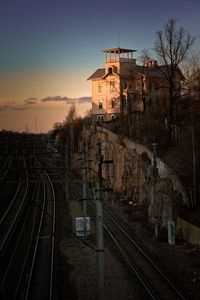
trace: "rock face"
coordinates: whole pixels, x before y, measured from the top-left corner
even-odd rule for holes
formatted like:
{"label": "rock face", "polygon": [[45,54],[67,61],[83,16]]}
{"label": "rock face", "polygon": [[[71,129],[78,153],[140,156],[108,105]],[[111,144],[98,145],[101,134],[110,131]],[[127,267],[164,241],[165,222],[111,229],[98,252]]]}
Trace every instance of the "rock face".
{"label": "rock face", "polygon": [[153,223],[156,215],[158,218],[160,226],[167,226],[169,220],[175,220],[174,211],[173,207],[177,202],[184,203],[188,202],[187,196],[181,183],[177,176],[173,172],[161,159],[157,158],[156,160],[158,172],[158,177],[155,178],[152,173],[153,159],[153,153],[146,147],[136,143],[126,138],[122,138],[110,131],[98,126],[94,126],[90,131],[85,132],[84,136],[86,143],[86,148],[90,157],[93,160],[88,163],[89,169],[94,171],[90,172],[90,177],[95,174],[94,169],[97,173],[97,161],[98,157],[97,150],[97,142],[101,141],[102,154],[104,160],[112,160],[113,164],[103,164],[103,176],[106,180],[105,183],[115,191],[119,192],[123,195],[123,199],[126,199],[140,206],[146,205],[148,210],[148,216],[149,222]]}

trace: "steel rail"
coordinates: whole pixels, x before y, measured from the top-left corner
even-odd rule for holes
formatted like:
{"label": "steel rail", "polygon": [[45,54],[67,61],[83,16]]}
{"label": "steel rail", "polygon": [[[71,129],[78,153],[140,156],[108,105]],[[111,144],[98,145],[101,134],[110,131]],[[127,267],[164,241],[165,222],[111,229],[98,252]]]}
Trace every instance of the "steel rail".
{"label": "steel rail", "polygon": [[[152,288],[150,284],[146,279],[133,261],[120,244],[105,224],[104,223],[104,228],[107,232],[125,259],[128,264],[134,272],[135,276],[136,275],[140,282],[145,288],[145,289],[150,297],[154,300],[158,300],[160,299],[153,288]],[[90,205],[88,207],[89,209],[95,217],[95,210],[92,206],[91,208],[91,202]],[[77,188],[75,190],[81,197],[82,195],[82,191],[77,190]],[[75,187],[75,183],[72,183],[74,186],[73,190]],[[105,214],[105,210],[104,208],[104,212]],[[144,252],[142,253],[146,255]],[[128,237],[127,233],[126,234]],[[94,200],[93,202],[95,202]],[[125,231],[124,232],[125,234]]]}
{"label": "steel rail", "polygon": [[29,208],[25,218],[24,222],[23,222],[21,230],[14,247],[11,257],[9,261],[9,263],[5,272],[3,276],[3,277],[0,287],[0,292],[1,292],[3,288],[9,272],[10,268],[12,265],[17,249],[19,245],[20,240],[24,231],[25,225],[27,221],[29,215],[30,207]]}
{"label": "steel rail", "polygon": [[137,244],[135,240],[131,237],[130,236],[114,218],[104,209],[104,214],[111,219],[114,224],[115,222],[115,224],[127,238],[138,250],[145,258],[154,268],[160,275],[169,285],[177,294],[180,298],[180,299],[184,300],[185,299],[182,294],[178,290],[166,276],[150,258],[146,254],[141,247]]}
{"label": "steel rail", "polygon": [[36,238],[36,243],[34,249],[34,253],[32,259],[31,267],[29,277],[28,284],[26,290],[25,298],[26,300],[29,298],[31,286],[31,282],[33,277],[33,274],[36,263],[36,259],[39,255],[38,251],[39,243],[41,239],[41,235],[43,223],[45,213],[45,206],[48,200],[47,199],[47,193],[44,176],[43,174],[45,174],[46,178],[47,178],[50,185],[53,199],[53,211],[51,231],[51,252],[50,265],[50,269],[49,292],[48,299],[50,300],[52,299],[53,289],[53,281],[54,261],[55,241],[55,232],[56,216],[55,195],[53,184],[50,177],[46,171],[44,171],[42,175],[41,171],[40,171],[44,192],[41,215]]}
{"label": "steel rail", "polygon": [[154,290],[149,283],[145,278],[136,265],[130,258],[130,257],[119,243],[117,240],[105,224],[104,223],[104,228],[111,238],[112,240],[116,245],[127,262],[128,264],[134,272],[139,280],[145,288],[145,289],[153,300],[160,300],[160,299],[156,294]]}
{"label": "steel rail", "polygon": [[41,214],[40,219],[38,230],[36,238],[36,242],[34,251],[32,259],[31,267],[29,275],[28,284],[26,290],[25,299],[28,299],[32,277],[35,264],[36,257],[38,248],[39,241],[42,225],[44,213],[45,204],[46,200],[46,188],[44,180],[41,174],[40,172],[40,174],[44,190],[44,194],[42,206],[42,210]]}
{"label": "steel rail", "polygon": [[[55,197],[55,193],[52,181],[48,173],[45,170],[45,173],[48,179],[51,186],[52,193],[54,201],[53,202],[53,211],[52,228],[52,243],[51,247],[52,251],[51,256],[51,265],[50,282],[50,297],[52,297],[52,293],[53,279],[53,273],[54,259],[55,241],[55,235],[56,217],[56,208]],[[48,161],[48,162],[50,166],[50,162],[44,157],[45,160]],[[49,299],[51,300],[51,298]]]}
{"label": "steel rail", "polygon": [[[21,270],[18,280],[17,285],[15,290],[14,299],[15,300],[16,300],[18,296],[18,292],[20,287],[21,281],[23,277],[24,272],[26,264],[27,264],[29,254],[30,252],[31,246],[30,244],[27,250],[23,264]],[[37,192],[37,200],[39,196],[39,188],[36,184],[33,192],[33,198],[35,194],[35,192]],[[39,171],[39,175],[41,178],[41,175]],[[28,215],[27,213],[27,217],[28,219]],[[40,182],[39,183],[40,185]]]}
{"label": "steel rail", "polygon": [[[13,160],[13,156],[14,155],[10,154],[5,161],[1,169],[0,170],[0,181],[2,181],[5,176],[8,172]],[[3,170],[5,169],[5,171]],[[4,171],[4,174],[3,172]]]}
{"label": "steel rail", "polygon": [[50,177],[46,171],[44,172],[49,180],[51,187],[53,198],[53,212],[52,229],[52,236],[51,251],[51,264],[50,281],[50,296],[49,300],[53,299],[52,298],[52,294],[53,280],[53,274],[54,260],[55,242],[55,234],[56,218],[56,214],[55,193],[52,181],[51,181]]}
{"label": "steel rail", "polygon": [[1,225],[8,214],[18,195],[19,193],[20,188],[22,184],[21,178],[20,180],[17,187],[17,191],[16,191],[14,196],[12,200],[4,213],[0,220],[0,225]]}
{"label": "steel rail", "polygon": [[[151,259],[147,255],[144,251],[137,243],[124,229],[104,208],[103,212],[118,228],[133,245],[145,259],[156,271],[159,275],[169,286],[179,298],[180,299],[185,300],[184,296],[179,291],[166,276]],[[146,289],[153,299],[159,299],[159,297],[155,292],[153,288],[151,287],[149,282],[145,278],[139,269],[120,244],[108,228],[108,227],[105,220],[104,227],[105,229],[112,238],[114,242],[130,266],[135,272],[137,276]],[[88,208],[93,211],[92,212],[95,216],[95,209],[91,207],[91,203],[88,203]],[[75,190],[81,197],[81,191],[77,190],[77,187]],[[75,186],[74,182],[71,184]]]}
{"label": "steel rail", "polygon": [[[20,204],[14,217],[12,220],[11,224],[10,224],[9,228],[0,242],[1,243],[0,246],[0,252],[2,251],[9,236],[14,226],[15,225],[22,208],[25,202],[26,196],[27,198],[29,184],[28,175],[28,173],[26,169],[26,184],[25,191],[23,195],[22,200],[21,199]],[[8,216],[8,213],[5,215]],[[25,161],[24,162],[25,164]],[[5,220],[5,217],[4,218]],[[1,224],[2,226],[2,223]]]}
{"label": "steel rail", "polygon": [[[154,270],[158,273],[161,278],[163,278],[164,282],[166,282],[174,293],[179,297],[179,299],[185,300],[184,296],[180,293],[180,292],[172,283],[166,276],[150,258],[146,254],[144,251],[137,243],[124,229],[111,215],[112,214],[108,213],[104,208],[104,215],[106,215],[117,227],[123,234],[139,252],[142,256],[148,262],[150,266],[152,266]],[[105,223],[104,226],[106,226]]]}

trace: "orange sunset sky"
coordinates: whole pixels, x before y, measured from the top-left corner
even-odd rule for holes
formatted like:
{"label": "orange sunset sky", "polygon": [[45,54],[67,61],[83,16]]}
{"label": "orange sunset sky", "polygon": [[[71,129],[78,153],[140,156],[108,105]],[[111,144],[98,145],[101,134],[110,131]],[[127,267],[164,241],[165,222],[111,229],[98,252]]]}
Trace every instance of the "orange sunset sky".
{"label": "orange sunset sky", "polygon": [[29,132],[46,132],[50,130],[55,122],[62,122],[64,119],[71,104],[75,103],[79,115],[84,115],[91,107],[91,102],[90,97],[84,95],[91,95],[91,89],[90,82],[86,81],[89,70],[83,70],[69,71],[71,72],[57,70],[43,71],[32,72],[34,71],[14,72],[0,75],[0,95],[1,99],[0,114],[0,128],[9,130],[24,131],[28,129]]}
{"label": "orange sunset sky", "polygon": [[0,15],[0,129],[35,132],[47,132],[52,129],[54,123],[63,121],[71,104],[75,102],[79,115],[82,115],[91,108],[91,82],[86,79],[98,68],[104,67],[104,55],[100,50],[118,47],[136,49],[135,59],[139,56],[142,49],[153,49],[155,41],[155,35],[157,31],[162,29],[170,18],[176,19],[178,27],[183,26],[192,36],[196,37],[194,48],[196,52],[200,52],[200,34],[199,30],[200,10],[200,1],[194,0],[170,0],[166,1],[150,0],[142,0],[138,1],[128,0],[121,1],[120,5],[114,0],[106,0],[98,1],[90,0],[80,1],[58,0],[1,0]]}

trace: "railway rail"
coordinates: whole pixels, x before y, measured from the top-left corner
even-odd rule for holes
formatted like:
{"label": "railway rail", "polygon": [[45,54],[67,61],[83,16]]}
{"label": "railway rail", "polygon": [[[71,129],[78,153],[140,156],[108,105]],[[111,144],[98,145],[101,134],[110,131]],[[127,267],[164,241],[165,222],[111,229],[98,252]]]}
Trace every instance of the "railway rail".
{"label": "railway rail", "polygon": [[4,300],[11,299],[52,299],[53,295],[54,256],[55,242],[55,226],[56,222],[55,199],[55,193],[53,184],[47,172],[42,168],[40,163],[37,162],[37,173],[32,181],[32,188],[29,187],[28,173],[26,167],[24,167],[26,177],[21,182],[15,195],[0,220],[0,229],[1,233],[0,242],[0,260],[1,264],[0,279],[0,298]]}
{"label": "railway rail", "polygon": [[[123,259],[127,266],[139,283],[141,287],[143,299],[153,299],[157,300],[160,299],[167,300],[180,299],[184,300],[185,298],[161,270],[153,261],[150,257],[146,255],[143,249],[138,245],[136,240],[132,236],[131,232],[127,229],[115,218],[112,215],[106,208],[106,205],[104,205],[104,230],[108,239],[111,241],[115,248]],[[81,200],[82,196],[82,188],[75,183],[72,180],[70,184],[71,188],[71,193],[74,194],[74,199],[78,196]],[[91,216],[95,217],[95,203],[92,203],[92,201],[88,201],[87,208],[90,210]],[[88,198],[93,197],[92,192],[88,190]],[[53,165],[49,162],[49,167]],[[57,168],[57,170],[57,175],[59,172]],[[63,185],[65,183],[63,179]],[[55,168],[56,169],[55,163],[54,165]]]}
{"label": "railway rail", "polygon": [[55,225],[56,219],[55,200],[56,202],[54,187],[49,175],[46,171],[40,172],[44,193],[42,203],[40,204],[41,208],[41,212],[39,224],[37,231],[35,235],[35,241],[34,246],[32,251],[33,253],[31,261],[31,266],[29,271],[28,282],[25,293],[24,299],[46,299],[51,300],[53,295],[53,281],[54,261],[55,239]]}
{"label": "railway rail", "polygon": [[29,183],[27,169],[25,173],[24,184],[20,182],[18,186],[17,190],[12,200],[5,211],[1,217],[0,222],[0,252],[2,252],[10,237],[13,232],[15,227],[16,227],[22,211],[26,201],[28,192]]}
{"label": "railway rail", "polygon": [[144,252],[131,235],[114,217],[104,209],[104,227],[105,231],[114,243],[116,247],[123,257],[127,263],[130,268],[136,275],[145,290],[145,300],[147,296],[150,299],[161,299],[165,300],[180,299],[184,300],[184,297],[167,277],[161,270],[145,252]]}
{"label": "railway rail", "polygon": [[4,160],[2,158],[2,163],[0,167],[0,181],[2,181],[5,177],[9,171],[13,162],[13,155],[11,154],[7,156],[6,157]]}
{"label": "railway rail", "polygon": [[[13,273],[14,275],[12,264],[19,242],[19,241],[22,236],[22,232],[21,227],[24,221],[25,211],[28,197],[29,183],[28,172],[26,170],[22,177],[23,179],[23,184],[21,180],[18,185],[17,190],[13,198],[9,203],[7,207],[3,212],[0,219],[0,261],[1,265],[0,276],[0,291],[1,299],[10,299],[7,296],[6,287],[8,280],[9,274],[12,274],[11,278],[13,279]],[[26,169],[26,165],[25,160],[23,160],[24,170]]]}

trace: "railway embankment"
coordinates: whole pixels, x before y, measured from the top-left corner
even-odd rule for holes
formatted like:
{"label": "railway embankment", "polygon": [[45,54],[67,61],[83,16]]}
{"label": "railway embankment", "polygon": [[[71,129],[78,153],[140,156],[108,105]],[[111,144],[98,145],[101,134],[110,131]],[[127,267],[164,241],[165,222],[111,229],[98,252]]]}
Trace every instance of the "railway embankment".
{"label": "railway embankment", "polygon": [[[145,216],[148,222],[153,225],[155,221],[155,212],[161,229],[168,230],[169,222],[173,222],[176,229],[176,234],[186,241],[200,245],[200,239],[196,238],[200,235],[200,229],[198,224],[193,224],[190,220],[186,220],[182,211],[187,211],[189,204],[189,199],[188,194],[178,175],[167,163],[157,156],[145,146],[137,143],[127,138],[118,135],[100,126],[96,126],[85,132],[84,137],[86,142],[86,146],[90,161],[88,165],[91,171],[89,177],[93,177],[95,173],[94,169],[97,173],[97,164],[95,159],[96,155],[96,145],[99,140],[102,146],[102,153],[104,160],[111,160],[113,163],[109,165],[105,165],[103,169],[103,176],[108,187],[121,194],[119,201],[129,201],[134,206],[143,207]],[[156,163],[157,173],[155,178],[154,173],[155,161]],[[195,233],[193,228],[191,224],[195,225]]]}

